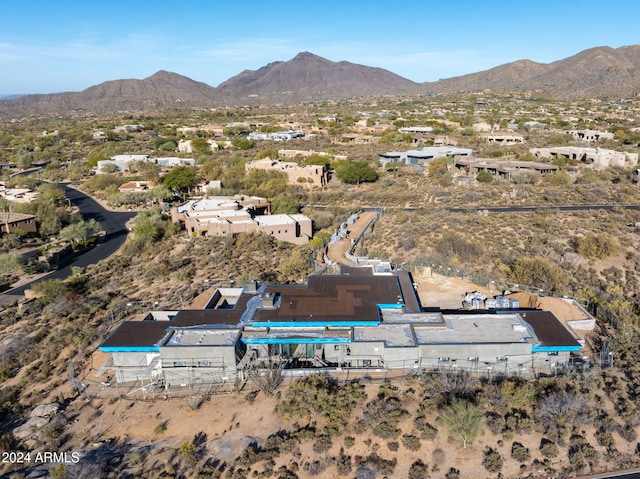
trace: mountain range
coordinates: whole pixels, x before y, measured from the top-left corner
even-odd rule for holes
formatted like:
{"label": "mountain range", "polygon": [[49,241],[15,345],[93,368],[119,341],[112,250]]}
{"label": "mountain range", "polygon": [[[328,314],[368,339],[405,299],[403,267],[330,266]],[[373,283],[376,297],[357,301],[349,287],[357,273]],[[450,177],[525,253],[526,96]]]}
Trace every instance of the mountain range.
{"label": "mountain range", "polygon": [[618,48],[602,47],[591,48],[568,58],[547,64],[526,60],[519,60],[480,72],[433,82],[417,83],[383,69],[346,62],[334,62],[307,52],[300,53],[290,60],[273,62],[257,70],[246,70],[215,87],[196,81],[184,76],[162,70],[145,79],[126,79],[107,81],[82,91],[39,95],[26,95],[11,99],[0,99],[0,117],[15,117],[32,115],[134,112],[169,109],[206,108],[228,105],[284,103],[390,95],[441,94],[490,90],[504,92],[534,92],[552,98],[572,99],[599,98],[618,99],[636,97],[640,92],[640,44]]}

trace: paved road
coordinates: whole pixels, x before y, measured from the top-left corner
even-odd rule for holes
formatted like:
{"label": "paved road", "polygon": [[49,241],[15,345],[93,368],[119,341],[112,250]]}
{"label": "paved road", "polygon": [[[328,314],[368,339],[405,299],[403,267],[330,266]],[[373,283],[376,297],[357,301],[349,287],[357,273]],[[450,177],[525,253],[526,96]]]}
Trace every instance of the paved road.
{"label": "paved road", "polygon": [[450,208],[444,208],[450,212],[472,212],[481,210],[485,210],[491,212],[508,212],[531,211],[572,211],[595,210],[605,210],[610,211],[616,209],[621,209],[640,210],[640,205],[568,205],[548,206],[524,206],[502,207],[472,207]]}
{"label": "paved road", "polygon": [[100,223],[106,232],[104,239],[98,246],[82,254],[63,260],[60,268],[43,278],[8,291],[0,296],[0,304],[5,304],[24,296],[24,291],[30,288],[33,283],[46,279],[63,279],[71,275],[71,266],[86,267],[110,256],[122,245],[126,238],[128,231],[125,223],[137,213],[131,212],[113,212],[107,210],[89,196],[64,184],[60,184],[65,190],[66,196],[79,210],[85,220],[94,219]]}

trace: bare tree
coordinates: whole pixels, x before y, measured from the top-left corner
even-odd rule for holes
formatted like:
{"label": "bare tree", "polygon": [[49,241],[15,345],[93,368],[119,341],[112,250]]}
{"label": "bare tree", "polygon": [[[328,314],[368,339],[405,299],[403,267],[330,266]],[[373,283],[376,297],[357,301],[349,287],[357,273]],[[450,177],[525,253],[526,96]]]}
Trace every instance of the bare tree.
{"label": "bare tree", "polygon": [[282,381],[283,377],[282,371],[286,362],[283,358],[277,357],[272,357],[263,361],[254,361],[248,369],[248,376],[249,380],[255,383],[262,392],[269,396],[278,388]]}

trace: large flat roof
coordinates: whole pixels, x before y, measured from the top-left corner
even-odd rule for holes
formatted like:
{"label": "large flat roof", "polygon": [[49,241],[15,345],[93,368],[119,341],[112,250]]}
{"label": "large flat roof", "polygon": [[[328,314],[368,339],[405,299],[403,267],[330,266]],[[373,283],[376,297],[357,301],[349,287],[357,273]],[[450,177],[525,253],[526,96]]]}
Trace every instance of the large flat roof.
{"label": "large flat roof", "polygon": [[417,345],[413,330],[410,324],[400,324],[386,325],[382,324],[376,328],[366,327],[355,327],[353,335],[354,337],[354,342],[384,342],[387,347],[414,347]]}
{"label": "large flat roof", "polygon": [[445,324],[440,327],[426,326],[415,324],[413,326],[419,344],[475,344],[498,343],[511,343],[526,342],[533,337],[533,332],[517,313],[503,314],[480,313],[478,314],[449,314],[444,316]]}

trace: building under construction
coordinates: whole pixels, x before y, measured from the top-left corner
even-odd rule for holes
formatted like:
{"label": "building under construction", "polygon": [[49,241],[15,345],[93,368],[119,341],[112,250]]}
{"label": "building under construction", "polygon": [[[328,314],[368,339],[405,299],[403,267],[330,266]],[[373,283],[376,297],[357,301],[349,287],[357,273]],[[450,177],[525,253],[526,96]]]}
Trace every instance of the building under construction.
{"label": "building under construction", "polygon": [[578,337],[569,330],[549,311],[522,309],[517,304],[493,301],[479,304],[468,310],[444,310],[422,307],[410,273],[405,271],[377,272],[371,267],[344,267],[340,274],[310,276],[304,285],[269,285],[252,282],[242,288],[220,288],[214,291],[204,308],[149,312],[144,320],[123,322],[99,347],[112,356],[109,362],[118,383],[139,381],[169,386],[201,383],[230,382],[245,378],[248,370],[263,361],[276,357],[290,369],[329,371],[348,368],[386,370],[396,369],[423,370],[449,369],[486,374],[516,374],[525,376],[551,372],[568,362],[582,347]]}

